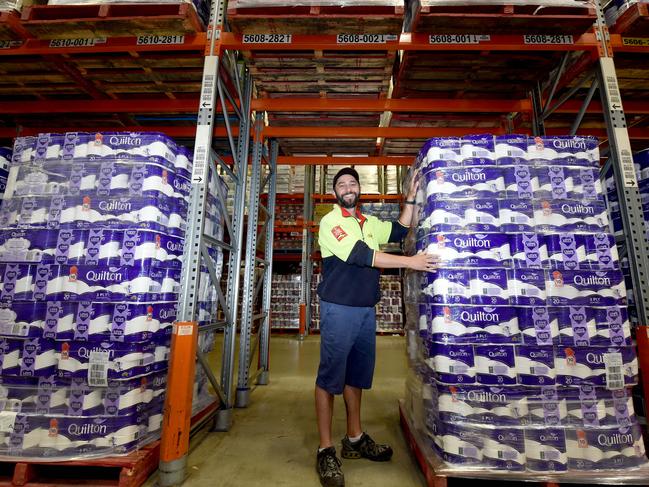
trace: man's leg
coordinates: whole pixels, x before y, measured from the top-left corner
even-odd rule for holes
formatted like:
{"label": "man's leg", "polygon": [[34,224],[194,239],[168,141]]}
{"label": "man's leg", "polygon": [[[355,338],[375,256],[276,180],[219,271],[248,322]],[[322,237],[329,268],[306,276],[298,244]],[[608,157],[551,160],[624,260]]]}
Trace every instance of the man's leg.
{"label": "man's leg", "polygon": [[362,389],[352,386],[346,385],[343,392],[346,409],[347,419],[347,437],[354,438],[360,436],[363,432],[361,425],[361,407]]}
{"label": "man's leg", "polygon": [[332,435],[332,423],[334,396],[330,393],[316,385],[315,390],[315,398],[317,421],[320,439],[320,443],[319,448],[326,448],[333,446]]}

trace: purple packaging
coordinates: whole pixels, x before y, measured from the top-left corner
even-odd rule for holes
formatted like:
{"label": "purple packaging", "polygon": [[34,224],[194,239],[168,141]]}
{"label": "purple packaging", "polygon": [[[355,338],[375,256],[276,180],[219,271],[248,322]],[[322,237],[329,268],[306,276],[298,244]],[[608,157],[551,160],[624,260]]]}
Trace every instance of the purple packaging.
{"label": "purple packaging", "polygon": [[181,268],[182,264],[183,242],[182,238],[148,230],[131,229],[123,230],[99,229],[101,230],[89,230],[86,246],[87,254],[85,265],[111,266],[138,265],[145,266]]}
{"label": "purple packaging", "polygon": [[5,264],[0,264],[0,302],[5,303],[10,303],[14,301],[25,300],[31,300],[33,296],[33,292],[36,266],[32,266],[25,264],[18,264],[9,263]]}
{"label": "purple packaging", "polygon": [[164,195],[168,197],[173,197],[175,193],[173,185],[174,174],[167,167],[155,164],[145,163],[126,163],[108,160],[101,163],[99,174],[97,190],[97,196],[101,197],[114,196],[124,196],[135,197]]}
{"label": "purple packaging", "polygon": [[467,209],[473,205],[473,201],[465,200],[456,201],[448,200],[428,200],[425,206],[425,215],[422,227],[427,228],[434,232],[460,230],[465,226],[465,214]]}
{"label": "purple packaging", "polygon": [[428,140],[420,150],[420,153],[425,156],[424,161],[427,167],[440,167],[440,165],[453,165],[461,161],[460,148],[461,150],[461,142],[460,138],[454,137],[436,137]]}
{"label": "purple packaging", "polygon": [[569,196],[570,198],[590,200],[603,200],[603,190],[599,175],[599,168],[581,167],[578,168],[568,168],[569,171],[574,182],[574,187],[573,191]]}
{"label": "purple packaging", "polygon": [[602,308],[592,308],[596,327],[596,334],[591,340],[592,345],[611,346],[628,346],[632,345],[629,317],[625,307],[606,307]]}
{"label": "purple packaging", "polygon": [[551,165],[534,169],[537,176],[539,188],[534,193],[534,198],[551,199],[565,199],[572,198],[575,194],[575,184],[572,171],[569,167]]}
{"label": "purple packaging", "polygon": [[507,307],[461,306],[431,305],[429,310],[430,316],[430,339],[436,342],[447,343],[514,343],[520,341],[518,326],[518,317],[514,308]]}
{"label": "purple packaging", "polygon": [[56,357],[54,350],[53,342],[40,338],[17,339],[9,338],[0,339],[0,353],[2,360],[2,374],[27,377],[49,376],[55,374],[57,365]]}
{"label": "purple packaging", "polygon": [[524,164],[528,162],[527,149],[528,137],[525,135],[507,134],[509,135],[497,135],[495,138],[495,151],[496,161],[498,165],[507,165]]}
{"label": "purple packaging", "polygon": [[5,196],[7,198],[19,196],[42,196],[67,195],[72,196],[77,195],[82,191],[89,191],[94,189],[98,173],[98,167],[94,164],[85,164],[81,160],[62,164],[60,159],[36,165],[23,165],[12,168],[11,175]]}
{"label": "purple packaging", "polygon": [[479,167],[464,167],[442,168],[431,171],[425,173],[426,183],[426,194],[428,199],[448,199],[469,197],[494,198],[503,194],[505,190],[504,178],[501,169],[495,166],[483,166]]}
{"label": "purple packaging", "polygon": [[528,470],[540,472],[563,472],[567,470],[567,462],[565,430],[552,428],[534,429],[525,429],[526,466]]}
{"label": "purple packaging", "polygon": [[423,287],[422,292],[426,295],[432,297],[431,301],[435,303],[460,304],[471,304],[470,281],[470,271],[466,269],[437,269],[437,271],[423,274]]}
{"label": "purple packaging", "polygon": [[472,271],[470,284],[472,304],[481,305],[505,305],[509,304],[509,297],[507,273],[506,269],[478,269]]}
{"label": "purple packaging", "polygon": [[[553,315],[557,317],[560,335],[560,344],[566,346],[590,346],[595,344],[591,342],[597,333],[593,308],[572,306],[570,307],[563,307],[553,308]],[[610,345],[610,343],[603,345]]]}
{"label": "purple packaging", "polygon": [[545,272],[541,269],[511,269],[507,271],[507,285],[510,303],[516,305],[539,306],[546,304],[545,279]]}
{"label": "purple packaging", "polygon": [[183,177],[187,179],[191,179],[192,167],[193,156],[191,152],[186,147],[182,146],[178,146],[178,148],[174,162],[174,167],[176,174]]}
{"label": "purple packaging", "polygon": [[546,290],[548,303],[555,306],[613,306],[625,304],[626,300],[626,289],[623,275],[620,270],[599,271],[579,270],[581,271],[551,270],[546,273]]}
{"label": "purple packaging", "polygon": [[559,335],[557,322],[553,320],[548,308],[542,306],[538,307],[520,307],[516,308],[518,316],[519,327],[522,335],[523,343],[527,345],[550,346],[557,344]]}
{"label": "purple packaging", "polygon": [[436,233],[427,234],[427,253],[433,253],[439,255],[443,267],[502,267],[511,265],[508,235],[496,233],[460,234],[454,233],[446,234]]}
{"label": "purple packaging", "polygon": [[599,158],[598,139],[594,137],[568,136],[537,136],[528,140],[528,156],[529,160],[536,164],[547,164],[564,166],[569,165],[591,167],[596,167],[599,163]]}
{"label": "purple packaging", "polygon": [[619,268],[619,256],[614,236],[608,233],[584,234],[586,261],[591,269],[610,269]]}
{"label": "purple packaging", "polygon": [[504,177],[505,187],[505,195],[512,199],[532,199],[539,184],[538,179],[532,167],[527,165],[517,165],[513,166],[506,166],[502,168]]}
{"label": "purple packaging", "polygon": [[558,347],[555,351],[555,368],[557,376],[557,383],[564,385],[575,385],[590,384],[612,388],[622,388],[626,385],[637,383],[638,365],[637,358],[633,347]]}
{"label": "purple packaging", "polygon": [[436,377],[440,382],[454,384],[462,383],[466,384],[475,382],[474,350],[472,345],[454,345],[429,342],[428,347],[429,358],[428,363],[431,368],[434,372]]}
{"label": "purple packaging", "polygon": [[443,448],[442,458],[447,462],[453,464],[469,465],[474,464],[482,464],[483,460],[483,455],[482,451],[484,443],[484,438],[475,426],[463,424],[457,424],[450,422],[445,422],[439,425],[440,430],[438,434],[442,436]]}
{"label": "purple packaging", "polygon": [[466,386],[462,388],[451,386],[450,388],[454,395],[462,394],[467,404],[471,406],[473,411],[469,421],[481,424],[488,424],[498,426],[508,426],[525,424],[527,415],[527,389],[517,386],[500,387],[492,386]]}
{"label": "purple packaging", "polygon": [[0,371],[3,376],[20,376],[21,362],[20,357],[22,352],[23,346],[22,340],[18,340],[6,338],[0,338]]}
{"label": "purple packaging", "polygon": [[624,388],[613,390],[609,390],[589,384],[585,384],[577,388],[563,388],[567,407],[569,423],[579,428],[620,427],[629,427],[638,422],[634,411],[632,393]]}
{"label": "purple packaging", "polygon": [[626,309],[622,307],[613,306],[600,308],[586,307],[567,307],[555,308],[557,315],[560,332],[560,343],[567,346],[631,346],[630,326]]}
{"label": "purple packaging", "polygon": [[157,345],[155,342],[137,343],[97,342],[57,342],[56,345],[59,358],[58,377],[68,378],[77,377],[85,377],[91,386],[100,386],[107,383],[108,379],[125,379],[153,373],[153,364],[155,360],[154,352]]}
{"label": "purple packaging", "polygon": [[602,232],[608,229],[609,222],[606,206],[603,202],[597,201],[587,201],[583,202],[572,200],[541,200],[534,203],[534,217],[538,230],[542,231],[561,232]]}
{"label": "purple packaging", "polygon": [[466,207],[463,231],[489,232],[498,231],[500,226],[499,217],[499,202],[495,199],[480,199],[469,202],[472,203]]}
{"label": "purple packaging", "polygon": [[525,470],[525,455],[524,432],[521,428],[507,428],[499,427],[495,428],[483,427],[479,429],[484,437],[483,456],[483,462],[488,468],[497,470],[520,471]]}
{"label": "purple packaging", "polygon": [[585,236],[573,233],[550,234],[544,237],[548,250],[550,266],[560,269],[573,270],[590,268],[586,260]]}
{"label": "purple packaging", "polygon": [[636,424],[629,428],[622,428],[566,429],[566,438],[568,461],[568,466],[570,470],[584,471],[621,469],[637,467],[647,463],[640,425]]}
{"label": "purple packaging", "polygon": [[517,268],[538,269],[548,266],[548,250],[544,238],[534,233],[517,233],[509,235],[510,251],[513,267]]}
{"label": "purple packaging", "polygon": [[461,142],[460,154],[462,163],[466,165],[490,165],[495,164],[496,160],[494,135],[489,134],[481,134],[477,135],[469,135],[462,137]]}
{"label": "purple packaging", "polygon": [[171,184],[173,188],[174,192],[173,197],[189,202],[189,199],[192,185],[190,179],[177,174],[171,179]]}
{"label": "purple packaging", "polygon": [[554,355],[553,347],[543,347],[535,346],[521,345],[516,347],[516,366],[518,383],[529,386],[543,386],[555,384]]}
{"label": "purple packaging", "polygon": [[504,200],[499,200],[499,217],[501,232],[530,232],[535,230],[534,209],[534,202],[530,200],[521,200],[508,199]]}
{"label": "purple packaging", "polygon": [[88,158],[92,160],[97,159],[130,160],[128,161],[153,162],[165,165],[173,170],[176,159],[178,148],[174,141],[164,134],[155,132],[120,132],[86,133],[78,132],[75,150],[75,156]]}
{"label": "purple packaging", "polygon": [[45,303],[23,302],[18,301],[0,307],[0,336],[7,337],[11,337],[34,338],[42,336],[46,307]]}
{"label": "purple packaging", "polygon": [[517,383],[516,376],[515,355],[514,346],[510,345],[477,345],[474,347],[475,353],[475,361],[476,379],[478,383],[490,385],[512,385]]}

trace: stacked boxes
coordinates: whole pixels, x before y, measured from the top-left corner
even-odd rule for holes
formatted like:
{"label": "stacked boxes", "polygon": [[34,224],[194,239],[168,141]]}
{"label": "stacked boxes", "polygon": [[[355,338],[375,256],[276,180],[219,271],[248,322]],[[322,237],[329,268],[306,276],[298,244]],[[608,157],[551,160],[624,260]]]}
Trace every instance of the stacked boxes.
{"label": "stacked boxes", "polygon": [[301,292],[301,274],[273,274],[272,280],[271,299],[273,306],[271,310],[271,328],[280,329],[299,329],[299,308]]}
{"label": "stacked boxes", "polygon": [[647,462],[629,388],[637,382],[638,366],[626,309],[626,291],[599,181],[597,139],[584,137],[528,137],[513,136],[471,136],[464,139],[432,139],[423,147],[417,162],[424,193],[416,249],[439,254],[443,265],[437,272],[420,275],[418,302],[408,307],[418,324],[418,333],[409,333],[411,358],[423,385],[423,431],[431,446],[447,463],[514,471],[574,471],[630,468]]}
{"label": "stacked boxes", "polygon": [[153,133],[67,133],[18,138],[15,143],[7,187],[0,212],[0,346],[2,413],[12,416],[2,424],[0,455],[65,457],[124,453],[153,438],[160,428],[171,330],[176,315],[190,184],[191,156],[165,135]]}
{"label": "stacked boxes", "polygon": [[7,180],[9,173],[9,166],[11,159],[12,150],[4,147],[0,147],[0,196],[3,195],[6,188]]}
{"label": "stacked boxes", "polygon": [[403,331],[404,322],[403,317],[403,306],[401,280],[401,276],[395,275],[382,274],[380,277],[381,301],[376,305],[376,312],[377,332],[386,332],[399,333]]}

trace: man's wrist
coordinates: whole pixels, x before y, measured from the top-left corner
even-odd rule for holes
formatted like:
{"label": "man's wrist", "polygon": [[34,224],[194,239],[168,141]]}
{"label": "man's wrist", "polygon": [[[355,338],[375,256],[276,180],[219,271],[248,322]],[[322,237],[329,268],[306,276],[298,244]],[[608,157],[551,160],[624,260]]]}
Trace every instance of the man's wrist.
{"label": "man's wrist", "polygon": [[405,200],[404,202],[405,204],[414,205],[416,204],[416,202],[413,198],[412,200]]}

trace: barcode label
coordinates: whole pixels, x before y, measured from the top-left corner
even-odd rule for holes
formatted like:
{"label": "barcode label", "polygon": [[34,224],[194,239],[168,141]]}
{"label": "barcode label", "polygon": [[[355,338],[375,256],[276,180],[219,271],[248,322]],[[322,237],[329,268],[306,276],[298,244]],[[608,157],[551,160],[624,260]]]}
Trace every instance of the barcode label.
{"label": "barcode label", "polygon": [[459,364],[461,365],[453,365],[449,366],[449,372],[453,374],[463,374],[467,373],[468,369],[468,366],[464,364]]}
{"label": "barcode label", "polygon": [[89,355],[88,376],[88,385],[95,387],[107,387],[108,383],[109,351],[91,351]]}
{"label": "barcode label", "polygon": [[530,373],[533,375],[547,375],[550,369],[546,366],[537,366],[539,365],[530,367]]}
{"label": "barcode label", "polygon": [[560,452],[559,452],[555,450],[543,451],[543,449],[540,453],[540,459],[543,460],[558,460],[560,456]]}
{"label": "barcode label", "polygon": [[477,457],[477,448],[473,447],[459,447],[458,452],[460,456],[475,457]]}
{"label": "barcode label", "polygon": [[606,370],[606,387],[610,390],[620,389],[624,387],[623,363],[622,354],[620,353],[606,353],[604,356],[604,362]]}
{"label": "barcode label", "polygon": [[501,365],[497,365],[495,366],[489,366],[488,369],[488,373],[491,374],[507,374],[508,370],[508,367]]}

